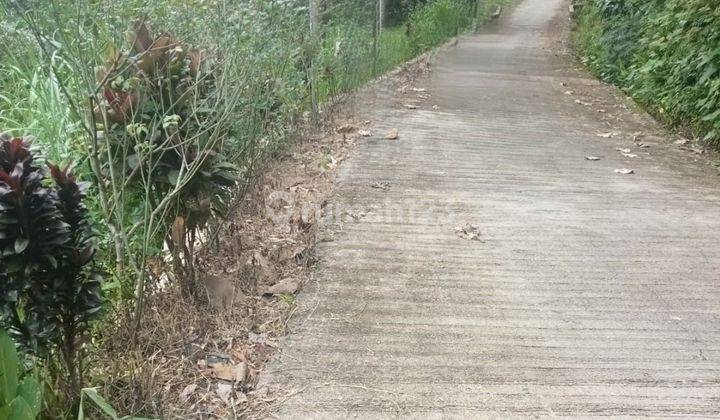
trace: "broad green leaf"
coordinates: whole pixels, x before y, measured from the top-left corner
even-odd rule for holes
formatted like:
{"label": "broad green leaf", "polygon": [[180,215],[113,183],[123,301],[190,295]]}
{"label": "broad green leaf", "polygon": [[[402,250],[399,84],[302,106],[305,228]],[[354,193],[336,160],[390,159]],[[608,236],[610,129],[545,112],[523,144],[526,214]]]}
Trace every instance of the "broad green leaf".
{"label": "broad green leaf", "polygon": [[717,119],[719,116],[720,118],[720,109],[718,109],[718,110],[710,114],[704,116],[701,120],[702,121],[711,121]]}
{"label": "broad green leaf", "polygon": [[25,399],[20,396],[18,396],[11,402],[10,407],[10,413],[6,420],[34,420],[36,416],[33,413],[32,409],[25,400]]}
{"label": "broad green leaf", "polygon": [[171,185],[177,185],[179,179],[180,173],[180,171],[176,170],[170,170],[167,176],[168,180]]}
{"label": "broad green leaf", "polygon": [[0,419],[4,420],[8,418],[10,414],[10,411],[11,409],[9,405],[4,405],[6,406],[0,406]]}
{"label": "broad green leaf", "polygon": [[17,395],[23,398],[27,403],[31,409],[34,416],[39,414],[41,407],[41,399],[40,386],[38,382],[35,378],[28,376],[23,379],[19,385],[17,391]]}
{"label": "broad green leaf", "polygon": [[81,400],[77,420],[85,420],[83,402],[86,396],[91,399],[100,410],[112,420],[155,420],[153,419],[129,416],[118,417],[116,410],[97,392],[97,388],[83,388],[81,391]]}
{"label": "broad green leaf", "polygon": [[[109,417],[113,420],[120,420],[116,411],[103,397],[99,395],[96,388],[83,388],[81,392],[85,396],[91,399],[100,410]],[[81,417],[82,411],[82,406],[79,413],[78,420],[85,418]]]}
{"label": "broad green leaf", "polygon": [[8,335],[4,332],[0,332],[0,404],[5,405],[9,404],[15,398],[18,384],[18,368],[19,362],[15,345]]}
{"label": "broad green leaf", "polygon": [[30,240],[26,238],[17,238],[14,245],[15,253],[19,254],[23,252],[26,249],[30,242]]}

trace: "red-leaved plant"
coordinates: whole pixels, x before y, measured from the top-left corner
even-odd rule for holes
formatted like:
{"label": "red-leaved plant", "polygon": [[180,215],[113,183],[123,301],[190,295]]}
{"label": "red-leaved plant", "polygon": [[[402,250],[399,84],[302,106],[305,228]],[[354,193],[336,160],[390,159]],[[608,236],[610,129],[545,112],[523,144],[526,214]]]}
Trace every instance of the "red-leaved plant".
{"label": "red-leaved plant", "polygon": [[0,321],[27,350],[43,358],[61,357],[62,372],[57,372],[74,395],[78,395],[82,382],[78,361],[81,338],[87,333],[89,322],[96,317],[102,305],[100,275],[89,268],[95,253],[87,209],[84,205],[84,184],[78,183],[67,168],[62,169],[55,165],[48,165],[55,185],[51,187],[45,185],[46,178],[43,170],[36,162],[28,139],[0,135],[0,273]]}

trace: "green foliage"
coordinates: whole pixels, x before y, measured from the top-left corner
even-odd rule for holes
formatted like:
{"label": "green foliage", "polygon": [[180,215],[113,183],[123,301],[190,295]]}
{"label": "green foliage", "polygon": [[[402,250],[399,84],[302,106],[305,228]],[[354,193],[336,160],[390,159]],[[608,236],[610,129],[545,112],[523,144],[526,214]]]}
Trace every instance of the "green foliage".
{"label": "green foliage", "polygon": [[138,417],[126,416],[120,417],[115,409],[97,392],[97,388],[83,388],[81,391],[81,395],[78,413],[77,420],[84,420],[86,419],[84,403],[86,398],[93,402],[94,406],[104,415],[111,420],[149,420]]}
{"label": "green foliage", "polygon": [[[194,276],[192,249],[198,231],[204,228],[213,213],[224,213],[229,189],[236,184],[238,169],[224,156],[225,137],[229,134],[230,125],[224,126],[218,114],[222,115],[216,81],[224,76],[206,52],[192,49],[168,33],[153,37],[144,21],[139,21],[130,33],[130,47],[127,51],[112,52],[107,63],[97,76],[102,99],[94,111],[96,121],[101,122],[104,136],[108,136],[112,159],[105,161],[106,172],[100,176],[113,183],[112,173],[120,173],[123,186],[129,189],[137,188],[147,204],[157,209],[158,204],[172,197],[161,231],[174,257],[176,275],[185,294],[197,295],[198,290]],[[171,222],[182,219],[182,235],[168,240]]]}
{"label": "green foliage", "polygon": [[619,85],[653,112],[672,124],[688,126],[708,142],[720,145],[720,30],[720,0],[679,0],[657,1],[623,0],[597,0],[586,4],[580,15],[575,39],[583,59],[601,78]]}
{"label": "green foliage", "polygon": [[421,7],[414,10],[411,15],[408,22],[408,32],[413,47],[416,52],[421,52],[438,45],[445,40],[458,34],[472,23],[473,16],[472,9],[472,3],[468,2],[449,0],[434,0]]}
{"label": "green foliage", "polygon": [[36,418],[40,412],[41,404],[40,386],[36,379],[29,375],[21,376],[19,372],[21,364],[14,343],[4,331],[0,331],[0,420],[31,420]]}
{"label": "green foliage", "polygon": [[236,168],[228,162],[212,143],[221,143],[212,137],[209,127],[215,122],[213,113],[215,96],[214,74],[210,71],[212,64],[204,52],[190,49],[168,33],[153,38],[144,22],[140,22],[134,27],[132,48],[128,52],[113,53],[105,67],[98,75],[104,99],[100,109],[95,110],[97,120],[102,121],[106,134],[111,135],[120,151],[114,151],[117,158],[128,164],[123,167],[132,181],[142,178],[152,178],[156,187],[154,192],[159,200],[178,184],[180,173],[196,166],[195,176],[184,181],[183,193],[178,201],[183,208],[180,212],[189,218],[198,219],[198,225],[203,225],[207,217],[200,214],[209,214],[209,205],[198,210],[183,203],[203,203],[216,194],[217,189],[234,185]]}
{"label": "green foliage", "polygon": [[320,45],[311,61],[315,70],[314,80],[316,84],[318,102],[324,102],[340,94],[351,91],[371,79],[390,70],[420,53],[438,45],[450,38],[469,28],[473,20],[473,0],[448,0],[402,1],[390,2],[387,9],[394,12],[391,22],[396,23],[399,16],[407,17],[408,21],[377,31],[373,7],[367,7],[366,3],[356,5],[352,0],[329,1],[325,18],[327,23]]}

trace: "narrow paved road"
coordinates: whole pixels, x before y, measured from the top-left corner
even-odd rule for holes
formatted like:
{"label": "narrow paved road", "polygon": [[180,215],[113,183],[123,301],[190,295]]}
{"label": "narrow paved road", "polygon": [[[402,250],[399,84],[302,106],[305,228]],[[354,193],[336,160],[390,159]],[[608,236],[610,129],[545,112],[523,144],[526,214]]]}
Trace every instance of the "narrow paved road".
{"label": "narrow paved road", "polygon": [[[376,133],[397,126],[400,140],[376,138],[362,144],[342,168],[326,222],[325,240],[318,245],[319,263],[313,284],[297,299],[300,307],[291,332],[263,382],[290,391],[278,414],[286,418],[448,418],[528,416],[720,416],[720,191],[717,174],[689,162],[675,145],[659,142],[648,149],[638,149],[626,134],[637,127],[619,120],[615,128],[623,133],[607,139],[596,134],[609,131],[604,114],[574,101],[561,83],[609,91],[586,76],[560,71],[544,40],[554,36],[558,13],[566,13],[562,0],[525,0],[501,21],[437,54],[430,77],[422,82],[432,97],[420,110],[409,110],[387,102],[375,111]],[[467,223],[478,226],[482,241],[463,240],[454,229]],[[637,158],[625,158],[615,148],[632,148]],[[616,174],[615,168],[634,168],[634,175]],[[369,187],[386,181],[390,189]],[[589,155],[603,157],[598,161],[584,160]]]}

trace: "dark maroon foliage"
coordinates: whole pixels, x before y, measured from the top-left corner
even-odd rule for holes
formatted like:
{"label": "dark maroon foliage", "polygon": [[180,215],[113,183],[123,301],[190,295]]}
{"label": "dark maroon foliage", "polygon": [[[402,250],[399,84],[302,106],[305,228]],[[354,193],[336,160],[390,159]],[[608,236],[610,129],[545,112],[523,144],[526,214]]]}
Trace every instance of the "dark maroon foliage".
{"label": "dark maroon foliage", "polygon": [[36,166],[29,140],[3,135],[0,139],[0,309],[0,320],[27,349],[42,355],[50,354],[54,348],[62,355],[69,385],[76,389],[80,384],[80,373],[76,363],[78,341],[85,333],[89,323],[101,309],[101,276],[89,268],[95,252],[88,212],[83,202],[85,198],[85,185],[77,182],[68,167],[62,169],[57,165],[48,164],[55,187],[45,187],[47,181],[41,167]]}

